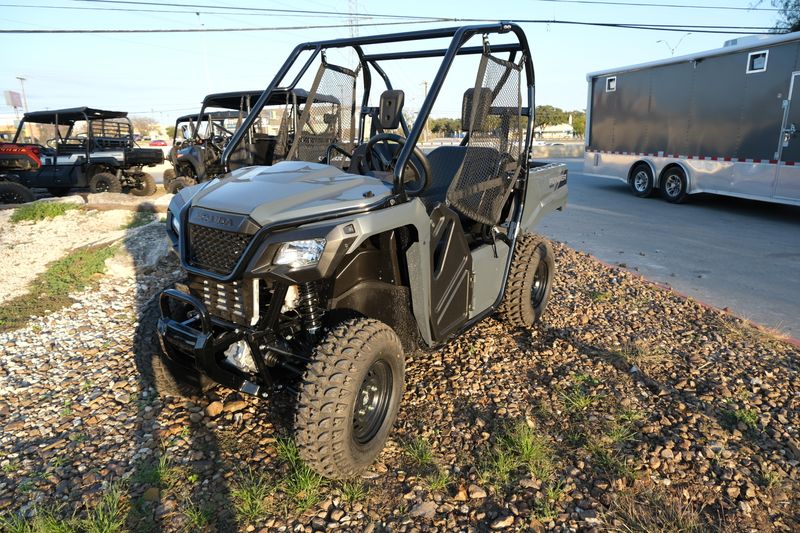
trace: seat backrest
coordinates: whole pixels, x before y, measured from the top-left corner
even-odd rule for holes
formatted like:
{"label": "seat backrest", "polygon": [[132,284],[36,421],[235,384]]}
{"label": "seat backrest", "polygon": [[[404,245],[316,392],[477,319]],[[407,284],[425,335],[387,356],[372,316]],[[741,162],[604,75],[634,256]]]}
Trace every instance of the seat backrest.
{"label": "seat backrest", "polygon": [[402,111],[404,104],[404,92],[401,90],[385,90],[380,97],[380,111],[379,123],[382,130],[393,130],[399,127],[402,116]]}

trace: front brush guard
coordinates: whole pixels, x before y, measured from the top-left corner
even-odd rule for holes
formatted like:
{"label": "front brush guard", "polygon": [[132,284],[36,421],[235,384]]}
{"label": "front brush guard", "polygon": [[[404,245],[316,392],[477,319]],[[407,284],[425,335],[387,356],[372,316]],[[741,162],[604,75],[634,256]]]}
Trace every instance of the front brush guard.
{"label": "front brush guard", "polygon": [[[167,289],[161,293],[159,300],[160,314],[157,327],[160,341],[165,354],[172,362],[185,368],[191,366],[212,380],[226,387],[257,396],[262,388],[258,384],[248,380],[246,374],[222,366],[217,360],[216,354],[225,349],[233,343],[243,339],[250,343],[251,339],[242,331],[234,329],[215,336],[212,327],[212,319],[204,303],[191,295],[172,289]],[[193,308],[197,316],[184,321],[174,320],[170,308],[170,300],[176,300]],[[260,372],[268,374],[264,376],[269,380],[268,372],[258,364]]]}

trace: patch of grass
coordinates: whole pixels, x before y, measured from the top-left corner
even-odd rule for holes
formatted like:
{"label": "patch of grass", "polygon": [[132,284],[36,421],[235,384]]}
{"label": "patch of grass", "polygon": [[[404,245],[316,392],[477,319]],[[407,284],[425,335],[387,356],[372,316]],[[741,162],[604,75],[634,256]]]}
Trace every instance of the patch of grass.
{"label": "patch of grass", "polygon": [[177,482],[179,475],[179,470],[171,464],[169,457],[162,453],[157,459],[147,463],[140,463],[132,478],[135,483],[158,487],[169,487],[173,485]]}
{"label": "patch of grass", "polygon": [[630,481],[634,480],[636,476],[634,469],[628,463],[627,459],[624,454],[595,440],[591,442],[587,445],[587,449],[591,455],[594,463],[597,467],[611,479],[624,479]]}
{"label": "patch of grass", "polygon": [[51,219],[62,215],[71,210],[77,209],[79,206],[75,204],[60,203],[54,202],[33,202],[16,208],[10,219],[10,223],[18,223],[24,221],[31,221],[36,222],[47,219]]}
{"label": "patch of grass", "polygon": [[427,485],[432,492],[445,492],[452,483],[453,481],[450,472],[445,469],[437,468],[435,472],[427,476],[426,477]]}
{"label": "patch of grass", "polygon": [[592,290],[587,293],[588,297],[595,302],[602,302],[611,299],[612,295],[611,291],[598,291]]}
{"label": "patch of grass", "polygon": [[8,460],[10,461],[2,465],[2,471],[7,474],[17,471],[19,469],[20,463],[18,460]]}
{"label": "patch of grass", "polygon": [[624,343],[621,347],[611,350],[611,356],[623,362],[628,367],[636,366],[640,369],[644,369],[649,363],[655,363],[664,359],[668,354],[662,349],[651,345],[642,339]]}
{"label": "patch of grass", "polygon": [[208,527],[213,516],[213,509],[206,505],[196,505],[193,501],[189,500],[188,504],[184,508],[183,513],[187,520],[188,530],[191,531],[198,531],[203,530]]}
{"label": "patch of grass", "polygon": [[739,408],[732,400],[727,400],[726,403],[729,407],[722,410],[722,416],[721,425],[729,430],[735,429],[740,424],[744,425],[747,430],[754,431],[758,431],[759,414],[758,410],[750,408]]}
{"label": "patch of grass", "polygon": [[0,332],[22,327],[30,316],[43,315],[47,311],[54,311],[72,304],[69,294],[83,289],[89,285],[95,276],[105,271],[105,261],[116,253],[118,245],[92,248],[81,248],[50,264],[45,272],[39,275],[31,284],[28,293],[12,299],[0,305]]}
{"label": "patch of grass", "polygon": [[123,492],[122,487],[116,483],[111,485],[107,491],[103,494],[101,499],[97,505],[88,510],[87,517],[80,521],[80,530],[89,533],[114,533],[122,530],[125,522],[126,511],[123,499]]}
{"label": "patch of grass", "polygon": [[478,462],[479,466],[478,473],[479,479],[482,484],[490,484],[499,489],[507,485],[510,481],[512,472],[520,467],[520,461],[515,455],[507,450],[503,446],[498,446],[480,458]]}
{"label": "patch of grass", "polygon": [[79,531],[77,521],[73,518],[64,520],[57,517],[56,511],[50,509],[36,508],[34,517],[29,519],[19,515],[0,516],[0,531],[7,533],[76,533]]}
{"label": "patch of grass", "polygon": [[418,467],[426,467],[432,465],[434,461],[434,457],[431,445],[425,438],[419,437],[406,442],[404,446],[404,452]]}
{"label": "patch of grass", "polygon": [[232,494],[237,515],[244,519],[248,523],[256,521],[265,517],[268,513],[267,498],[272,492],[273,488],[264,475],[259,473],[252,469],[250,469],[245,472],[242,472],[232,489],[231,494]]}
{"label": "patch of grass", "polygon": [[644,415],[640,411],[634,410],[625,410],[615,415],[613,420],[606,434],[613,445],[620,445],[637,439],[638,432],[635,427],[636,422],[643,419]]}
{"label": "patch of grass", "polygon": [[340,483],[340,490],[343,500],[351,504],[355,503],[364,499],[369,495],[369,489],[365,484],[357,480],[347,480]]}
{"label": "patch of grass", "polygon": [[566,391],[561,391],[561,397],[565,407],[568,412],[575,413],[586,411],[595,401],[596,397],[590,393],[582,386],[577,385]]}
{"label": "patch of grass", "polygon": [[554,518],[558,513],[557,503],[564,494],[563,483],[549,484],[544,488],[544,498],[534,501],[533,513],[536,518],[542,522],[546,522]]}
{"label": "patch of grass", "polygon": [[121,229],[129,230],[149,224],[155,220],[155,214],[147,212],[138,211],[133,213],[130,219]]}
{"label": "patch of grass", "polygon": [[515,455],[520,463],[526,467],[531,476],[543,481],[549,480],[554,470],[554,455],[548,438],[536,432],[526,422],[518,422],[503,439],[503,443],[507,450]]}
{"label": "patch of grass", "polygon": [[769,489],[773,488],[778,485],[783,481],[783,477],[775,471],[768,469],[764,467],[760,472],[759,481],[762,486]]}
{"label": "patch of grass", "polygon": [[619,532],[665,533],[699,533],[709,530],[709,525],[704,522],[698,509],[662,489],[655,486],[641,486],[614,495],[607,513],[603,513],[604,530]]}
{"label": "patch of grass", "polygon": [[320,490],[326,483],[325,479],[305,465],[300,457],[294,441],[287,439],[278,439],[278,454],[288,464],[290,471],[282,486],[283,490],[300,510],[305,510],[317,503],[320,498]]}

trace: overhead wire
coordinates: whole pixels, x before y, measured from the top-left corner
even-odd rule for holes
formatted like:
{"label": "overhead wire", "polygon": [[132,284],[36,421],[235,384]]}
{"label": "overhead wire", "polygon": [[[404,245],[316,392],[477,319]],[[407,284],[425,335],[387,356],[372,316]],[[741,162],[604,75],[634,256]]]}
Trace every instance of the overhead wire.
{"label": "overhead wire", "polygon": [[[211,28],[133,29],[0,29],[0,34],[93,34],[126,33],[130,34],[137,33],[147,34],[168,33],[210,33],[255,32],[318,29],[349,28],[353,26],[364,27],[427,24],[437,22],[493,22],[488,20],[442,18],[428,21],[408,21],[344,24],[287,26],[269,27]],[[638,23],[623,23],[597,22],[551,19],[520,19],[512,22],[530,24],[558,24],[657,31],[705,33],[710,34],[772,34],[772,31],[752,31],[771,29],[766,27],[695,25],[673,25]]]}
{"label": "overhead wire", "polygon": [[628,7],[647,7],[670,8],[693,9],[716,10],[749,11],[756,11],[779,12],[782,9],[774,8],[746,7],[736,6],[722,6],[691,4],[677,4],[655,3],[631,2],[616,2],[601,0],[532,0],[537,2],[558,3],[562,3],[592,5],[602,5]]}

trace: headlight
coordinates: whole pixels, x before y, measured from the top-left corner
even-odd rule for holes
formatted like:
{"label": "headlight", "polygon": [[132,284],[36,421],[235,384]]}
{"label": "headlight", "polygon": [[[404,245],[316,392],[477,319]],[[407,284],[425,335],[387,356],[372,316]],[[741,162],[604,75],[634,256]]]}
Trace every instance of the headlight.
{"label": "headlight", "polygon": [[288,265],[294,268],[304,267],[314,265],[318,263],[325,247],[326,239],[309,239],[289,242],[282,244],[275,257],[274,264],[279,265]]}
{"label": "headlight", "polygon": [[179,216],[174,214],[171,218],[171,224],[172,228],[176,235],[180,235],[180,227]]}

